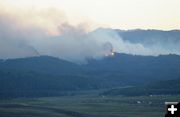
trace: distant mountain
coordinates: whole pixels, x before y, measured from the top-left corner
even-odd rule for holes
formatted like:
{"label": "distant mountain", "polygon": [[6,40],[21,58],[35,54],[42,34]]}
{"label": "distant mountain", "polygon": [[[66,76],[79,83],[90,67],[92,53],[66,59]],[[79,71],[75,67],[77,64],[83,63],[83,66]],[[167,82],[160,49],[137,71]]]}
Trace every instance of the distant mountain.
{"label": "distant mountain", "polygon": [[144,86],[132,87],[122,88],[118,88],[112,89],[101,94],[104,95],[108,95],[115,96],[119,95],[130,96],[134,96],[151,95],[179,95],[180,93],[180,77],[179,79],[175,79],[171,80],[161,81],[153,83],[148,84],[150,85]]}
{"label": "distant mountain", "polygon": [[143,30],[139,29],[135,30],[120,30],[116,29],[115,31],[123,38],[123,40],[129,41],[133,43],[141,43],[145,45],[147,45],[158,44],[156,43],[160,44],[165,45],[163,44],[171,43],[171,42],[175,44],[176,43],[180,43],[180,30],[172,30],[168,31],[156,30]]}
{"label": "distant mountain", "polygon": [[6,97],[39,96],[43,96],[62,95],[70,91],[94,90],[95,89],[105,89],[121,87],[128,86],[140,86],[154,82],[160,80],[168,80],[175,79],[180,77],[180,56],[176,55],[164,55],[155,57],[153,56],[140,56],[123,54],[115,53],[114,56],[107,57],[97,60],[93,59],[89,59],[87,64],[80,65],[72,63],[67,61],[52,57],[46,56],[16,59],[4,60],[0,60],[0,97]]}
{"label": "distant mountain", "polygon": [[151,55],[170,54],[176,54],[180,55],[180,30],[172,30],[168,31],[158,30],[143,30],[139,29],[133,30],[123,30],[107,28],[100,28],[98,29],[93,32],[97,32],[101,34],[106,34],[106,33],[110,35],[117,40],[119,39],[120,40],[118,49],[116,50],[118,51],[130,54],[147,55]]}
{"label": "distant mountain", "polygon": [[162,45],[170,43],[170,44],[175,43],[173,44],[180,43],[180,30],[171,30],[167,31],[159,30],[150,29],[146,30],[141,29],[129,30],[112,29],[110,28],[99,28],[96,30],[94,31],[101,32],[110,33],[115,31],[116,32],[118,33],[120,37],[122,37],[123,40],[128,41],[132,43],[140,43],[146,46],[149,45],[156,44],[160,44]]}

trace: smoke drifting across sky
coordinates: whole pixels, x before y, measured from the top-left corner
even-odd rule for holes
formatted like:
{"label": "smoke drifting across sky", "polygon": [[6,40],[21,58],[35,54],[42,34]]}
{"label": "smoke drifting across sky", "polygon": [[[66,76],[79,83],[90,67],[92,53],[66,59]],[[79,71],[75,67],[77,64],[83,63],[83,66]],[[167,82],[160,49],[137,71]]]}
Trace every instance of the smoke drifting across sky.
{"label": "smoke drifting across sky", "polygon": [[118,35],[116,31],[112,30],[107,30],[99,29],[92,31],[88,31],[88,26],[84,23],[76,25],[71,24],[68,20],[63,13],[55,9],[43,10],[38,10],[20,11],[16,10],[10,11],[6,9],[1,9],[0,16],[0,59],[28,57],[44,55],[48,55],[75,62],[85,62],[87,58],[101,58],[111,53],[112,50],[116,52],[140,55],[152,55],[167,54],[171,53],[180,54],[180,49],[172,50],[167,49],[169,48],[164,48],[165,46],[161,47],[161,44],[153,45],[145,47],[141,42],[137,43],[133,43],[124,40]]}

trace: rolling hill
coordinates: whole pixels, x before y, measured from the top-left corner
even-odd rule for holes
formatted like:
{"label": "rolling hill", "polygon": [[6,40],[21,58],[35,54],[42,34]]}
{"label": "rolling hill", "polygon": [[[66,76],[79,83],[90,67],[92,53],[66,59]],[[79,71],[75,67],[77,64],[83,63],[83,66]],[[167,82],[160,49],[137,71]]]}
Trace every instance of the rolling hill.
{"label": "rolling hill", "polygon": [[42,96],[63,95],[70,91],[82,91],[87,90],[108,89],[120,87],[131,86],[140,86],[144,85],[160,80],[170,80],[178,78],[180,75],[180,56],[176,55],[163,55],[155,57],[156,56],[141,56],[124,54],[116,53],[115,56],[110,57],[106,57],[98,60],[93,59],[89,59],[87,64],[80,65],[56,58],[48,56],[33,57],[27,58],[16,59],[2,60],[0,62],[0,91],[1,97],[3,97]]}

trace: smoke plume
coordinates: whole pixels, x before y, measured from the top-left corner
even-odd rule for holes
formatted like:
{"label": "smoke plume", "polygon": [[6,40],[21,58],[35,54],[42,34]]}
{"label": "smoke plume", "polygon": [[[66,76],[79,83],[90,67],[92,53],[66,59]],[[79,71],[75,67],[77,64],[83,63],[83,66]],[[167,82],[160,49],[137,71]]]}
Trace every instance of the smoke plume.
{"label": "smoke plume", "polygon": [[[170,51],[165,48],[161,48],[158,44],[158,46],[145,47],[145,45],[140,42],[138,43],[133,43],[129,41],[123,39],[118,35],[116,31],[112,30],[104,30],[100,28],[93,31],[88,31],[87,26],[83,24],[75,25],[70,24],[64,14],[57,11],[53,9],[45,11],[40,11],[32,12],[32,11],[20,13],[3,11],[1,9],[0,16],[0,59],[14,58],[29,57],[34,56],[47,55],[56,57],[70,61],[75,62],[85,62],[87,58],[101,58],[108,55],[112,52],[126,53],[130,54],[143,55],[152,55],[167,54],[172,53],[171,49]],[[179,50],[176,50],[172,52],[180,55]]]}

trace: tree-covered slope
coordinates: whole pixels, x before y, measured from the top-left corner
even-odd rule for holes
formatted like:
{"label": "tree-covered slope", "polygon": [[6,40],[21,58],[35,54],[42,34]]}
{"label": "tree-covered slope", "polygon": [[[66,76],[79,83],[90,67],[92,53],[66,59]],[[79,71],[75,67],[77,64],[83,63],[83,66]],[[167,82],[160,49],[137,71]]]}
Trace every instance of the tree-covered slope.
{"label": "tree-covered slope", "polygon": [[[176,55],[164,55],[155,57],[153,56],[141,56],[122,54],[117,53],[112,57],[108,57],[97,60],[89,59],[87,64],[80,65],[63,60],[47,56],[26,58],[7,60],[0,60],[0,91],[1,97],[36,96],[42,96],[61,95],[70,91],[81,91],[88,90],[105,89],[121,87],[128,86],[140,86],[144,85],[160,80],[167,80],[174,79],[180,76],[180,56]],[[137,89],[134,89],[132,92],[136,93]],[[131,90],[130,88],[126,90]]]}
{"label": "tree-covered slope", "polygon": [[134,96],[151,95],[179,95],[180,93],[180,78],[178,79],[169,80],[163,81],[155,82],[145,86],[128,87],[126,88],[117,88],[104,92],[103,95],[117,95]]}

